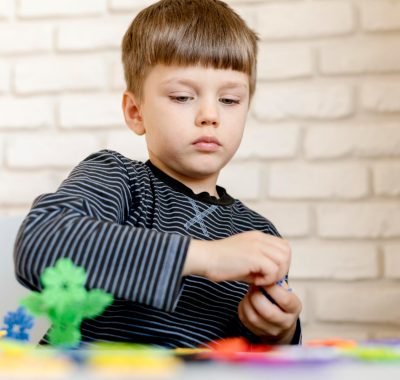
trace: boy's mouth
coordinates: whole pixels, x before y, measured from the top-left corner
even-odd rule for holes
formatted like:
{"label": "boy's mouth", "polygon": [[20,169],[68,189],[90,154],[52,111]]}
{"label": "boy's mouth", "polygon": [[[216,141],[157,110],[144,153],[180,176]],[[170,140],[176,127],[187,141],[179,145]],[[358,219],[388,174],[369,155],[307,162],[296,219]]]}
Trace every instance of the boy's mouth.
{"label": "boy's mouth", "polygon": [[196,140],[192,143],[198,150],[211,152],[214,151],[218,150],[221,145],[221,143],[215,137],[211,136],[203,136]]}

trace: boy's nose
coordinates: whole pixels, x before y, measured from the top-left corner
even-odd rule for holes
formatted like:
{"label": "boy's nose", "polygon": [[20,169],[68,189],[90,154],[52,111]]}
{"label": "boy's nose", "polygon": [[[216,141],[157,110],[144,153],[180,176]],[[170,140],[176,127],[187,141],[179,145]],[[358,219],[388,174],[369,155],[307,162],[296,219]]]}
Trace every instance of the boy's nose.
{"label": "boy's nose", "polygon": [[210,102],[205,103],[201,105],[201,106],[198,111],[196,118],[196,125],[198,126],[202,126],[211,125],[217,127],[220,123],[218,107]]}

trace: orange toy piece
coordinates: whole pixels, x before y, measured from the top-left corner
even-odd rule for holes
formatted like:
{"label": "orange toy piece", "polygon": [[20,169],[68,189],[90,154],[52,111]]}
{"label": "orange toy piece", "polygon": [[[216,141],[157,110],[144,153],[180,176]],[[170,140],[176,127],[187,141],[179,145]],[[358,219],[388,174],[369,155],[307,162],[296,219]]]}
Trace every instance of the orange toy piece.
{"label": "orange toy piece", "polygon": [[326,347],[345,348],[353,348],[357,346],[358,345],[356,341],[348,339],[342,339],[338,338],[338,339],[334,338],[336,339],[329,339],[317,340],[319,339],[311,340],[306,342],[305,346],[312,347]]}

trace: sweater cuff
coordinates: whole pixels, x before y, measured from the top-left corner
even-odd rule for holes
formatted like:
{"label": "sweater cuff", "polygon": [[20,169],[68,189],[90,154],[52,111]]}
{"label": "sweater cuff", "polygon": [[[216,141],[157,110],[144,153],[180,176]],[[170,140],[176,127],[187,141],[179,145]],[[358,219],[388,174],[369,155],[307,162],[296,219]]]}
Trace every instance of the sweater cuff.
{"label": "sweater cuff", "polygon": [[301,345],[302,343],[302,336],[301,323],[299,318],[298,317],[296,324],[296,329],[290,345]]}

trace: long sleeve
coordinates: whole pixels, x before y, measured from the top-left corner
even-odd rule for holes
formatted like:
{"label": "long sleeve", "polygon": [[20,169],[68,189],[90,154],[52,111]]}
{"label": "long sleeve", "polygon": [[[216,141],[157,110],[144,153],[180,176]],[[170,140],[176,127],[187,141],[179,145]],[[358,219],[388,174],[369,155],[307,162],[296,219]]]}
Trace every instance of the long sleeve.
{"label": "long sleeve", "polygon": [[86,288],[101,288],[117,297],[157,308],[166,311],[174,310],[179,294],[183,264],[190,241],[190,237],[179,234],[158,232],[149,228],[137,227],[125,223],[128,213],[136,213],[142,196],[133,176],[129,174],[121,156],[109,151],[101,151],[90,156],[76,167],[55,193],[45,194],[36,199],[31,210],[22,223],[16,240],[14,252],[15,269],[17,278],[22,284],[31,289],[41,290],[40,276],[45,268],[53,265],[57,259],[66,257],[85,269],[87,274]]}

